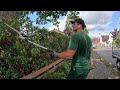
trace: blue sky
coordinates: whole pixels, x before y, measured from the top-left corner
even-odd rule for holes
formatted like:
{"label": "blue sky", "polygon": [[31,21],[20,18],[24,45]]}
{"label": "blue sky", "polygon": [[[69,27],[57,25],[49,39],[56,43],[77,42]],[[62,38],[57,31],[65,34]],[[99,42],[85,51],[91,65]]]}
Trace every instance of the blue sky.
{"label": "blue sky", "polygon": [[114,31],[114,27],[115,28],[119,29],[118,28],[120,29],[120,11],[118,12],[116,12],[112,15],[111,22],[108,26],[107,25],[105,30],[106,32],[109,31]]}
{"label": "blue sky", "polygon": [[[53,26],[53,24],[49,22],[47,24],[43,25],[37,25],[41,28],[44,27],[48,29]],[[37,17],[38,16],[34,14],[30,14],[29,16],[32,21],[35,21]],[[58,19],[62,20],[66,17],[64,16],[60,16],[60,18]],[[36,25],[35,22],[34,25]]]}
{"label": "blue sky", "polygon": [[[92,27],[93,28],[89,31],[91,36],[94,37],[99,36],[100,33],[105,34],[103,33],[108,33],[115,30],[113,29],[115,28],[119,29],[120,27],[120,11],[113,11],[115,12],[110,11],[106,12],[108,11],[100,11],[102,12],[96,11],[92,11],[94,12],[88,11],[80,11],[80,17],[83,17],[84,21],[85,20],[88,27]],[[64,17],[60,17],[58,20],[61,22],[59,26],[60,26],[60,30],[61,30],[63,31],[66,18],[65,15]],[[44,27],[48,29],[53,29],[57,27],[52,25],[54,24],[50,23],[48,23],[44,25],[40,25],[38,26],[42,28],[43,27]],[[33,14],[29,15],[29,17],[30,17],[32,21],[36,21],[34,20],[38,17],[35,15],[31,15]],[[103,21],[103,23],[99,23],[101,22],[102,19]],[[35,22],[34,25],[36,25]]]}

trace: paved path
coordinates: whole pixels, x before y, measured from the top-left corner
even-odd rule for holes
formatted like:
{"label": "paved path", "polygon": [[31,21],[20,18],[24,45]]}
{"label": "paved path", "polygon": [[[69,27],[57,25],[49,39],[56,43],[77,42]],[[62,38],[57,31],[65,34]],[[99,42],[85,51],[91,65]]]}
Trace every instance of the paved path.
{"label": "paved path", "polygon": [[[107,59],[107,57],[109,61],[110,59],[110,62],[114,59],[110,57],[110,52],[108,51],[104,51],[107,49],[102,50],[100,49],[98,50],[93,50],[96,51],[92,54],[92,58],[94,62],[94,64],[95,66],[93,70],[91,70],[88,76],[88,79],[120,79],[120,74],[119,73],[120,71],[117,70],[117,68],[113,68],[112,64],[104,62],[103,58],[101,62],[101,58],[98,56],[101,55]],[[114,63],[114,62],[115,61],[111,62]],[[108,54],[105,54],[106,53]],[[107,55],[109,56],[106,56]]]}
{"label": "paved path", "polygon": [[112,57],[112,48],[110,47],[98,47],[98,48],[94,50],[102,57],[106,60],[111,64],[113,68],[116,68],[116,61],[117,59]]}

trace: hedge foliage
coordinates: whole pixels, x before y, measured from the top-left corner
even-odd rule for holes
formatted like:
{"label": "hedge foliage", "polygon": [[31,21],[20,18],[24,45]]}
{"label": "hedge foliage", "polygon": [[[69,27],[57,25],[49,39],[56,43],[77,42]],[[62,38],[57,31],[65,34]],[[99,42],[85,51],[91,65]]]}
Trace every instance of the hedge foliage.
{"label": "hedge foliage", "polygon": [[[5,25],[0,24],[2,28],[0,28],[1,29],[0,32],[1,33],[0,38],[0,50],[1,48],[0,55],[0,79],[16,79],[20,78],[37,70],[57,60],[58,59],[54,59],[56,58],[51,57],[51,53],[43,49],[33,45],[20,39],[19,36],[10,29],[9,28],[4,26]],[[34,35],[31,40],[32,41],[43,46],[48,48],[51,49],[55,50],[57,52],[61,52],[66,50],[68,45],[69,37],[66,36],[60,33],[55,32],[46,30],[47,29],[34,29],[35,33],[35,37]],[[13,27],[17,28],[19,26],[16,26],[15,23]]]}

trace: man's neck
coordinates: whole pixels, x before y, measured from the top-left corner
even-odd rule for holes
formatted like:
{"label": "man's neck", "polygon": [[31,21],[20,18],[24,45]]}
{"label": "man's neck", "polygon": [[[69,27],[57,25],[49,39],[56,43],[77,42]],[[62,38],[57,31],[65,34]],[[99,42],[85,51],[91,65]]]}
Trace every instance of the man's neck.
{"label": "man's neck", "polygon": [[83,29],[79,29],[75,32],[83,32]]}

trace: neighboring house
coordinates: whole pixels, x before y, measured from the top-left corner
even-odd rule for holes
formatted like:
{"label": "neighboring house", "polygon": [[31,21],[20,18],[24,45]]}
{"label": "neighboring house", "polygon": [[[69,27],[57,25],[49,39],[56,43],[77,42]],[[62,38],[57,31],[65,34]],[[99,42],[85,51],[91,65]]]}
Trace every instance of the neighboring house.
{"label": "neighboring house", "polygon": [[100,40],[100,42],[102,46],[112,47],[113,37],[112,33],[111,32],[107,35],[101,35]]}
{"label": "neighboring house", "polygon": [[109,35],[101,35],[102,39],[102,46],[108,46]]}
{"label": "neighboring house", "polygon": [[92,41],[93,45],[98,46],[100,42],[100,38],[93,38]]}
{"label": "neighboring house", "polygon": [[62,32],[67,36],[71,36],[73,33],[72,29],[67,28]]}
{"label": "neighboring house", "polygon": [[102,37],[100,37],[100,45],[103,46],[104,42],[103,44]]}
{"label": "neighboring house", "polygon": [[59,30],[54,28],[53,31],[59,33],[61,32]]}
{"label": "neighboring house", "polygon": [[113,37],[112,33],[110,31],[109,35],[108,46],[108,47],[112,47]]}
{"label": "neighboring house", "polygon": [[65,33],[62,33],[59,29],[55,29],[55,28],[51,31],[63,34]]}
{"label": "neighboring house", "polygon": [[64,33],[60,31],[59,26],[58,24],[57,26],[57,30],[55,27],[52,31],[59,33],[64,34]]}

